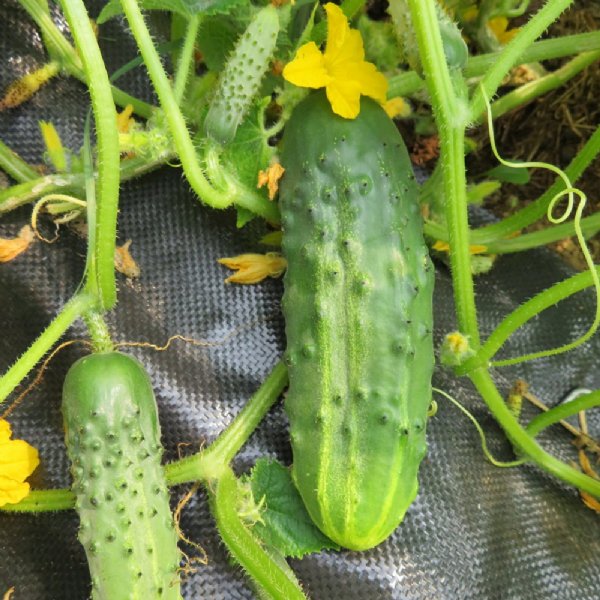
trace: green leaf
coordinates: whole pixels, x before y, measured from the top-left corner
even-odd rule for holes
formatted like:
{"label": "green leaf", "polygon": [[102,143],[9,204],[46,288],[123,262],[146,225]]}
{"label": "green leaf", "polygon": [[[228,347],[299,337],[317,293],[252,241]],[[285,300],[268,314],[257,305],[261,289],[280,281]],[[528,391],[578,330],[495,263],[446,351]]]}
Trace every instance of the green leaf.
{"label": "green leaf", "polygon": [[[256,188],[259,170],[267,168],[274,151],[268,144],[268,138],[262,123],[264,110],[269,101],[268,97],[251,108],[249,115],[237,129],[234,139],[226,146],[221,159],[228,169],[235,173],[236,178],[249,187]],[[260,192],[267,196],[265,187]]]}
{"label": "green leaf", "polygon": [[261,520],[254,525],[253,532],[266,544],[274,548],[286,556],[300,558],[306,554],[327,549],[340,549],[337,545],[321,533],[313,523],[293,482],[289,470],[275,461],[263,458],[258,460],[249,477],[251,488],[255,502],[264,504],[264,510],[261,514]]}
{"label": "green leaf", "polygon": [[[503,182],[516,184],[519,185],[523,185],[528,183],[530,179],[530,174],[527,168],[512,167],[502,164],[486,172],[486,175],[493,179]],[[518,163],[518,161],[514,161],[513,162]]]}
{"label": "green leaf", "polygon": [[[212,15],[226,13],[233,7],[248,1],[246,0],[140,0],[139,4],[141,9],[146,10],[163,10],[173,12],[188,18],[198,14]],[[120,0],[110,0],[104,7],[97,19],[97,24],[102,24],[115,16],[123,13]]]}
{"label": "green leaf", "polygon": [[245,226],[245,225],[256,217],[254,213],[247,209],[243,207],[237,206],[236,209],[237,213],[236,218],[236,228],[240,229]]}

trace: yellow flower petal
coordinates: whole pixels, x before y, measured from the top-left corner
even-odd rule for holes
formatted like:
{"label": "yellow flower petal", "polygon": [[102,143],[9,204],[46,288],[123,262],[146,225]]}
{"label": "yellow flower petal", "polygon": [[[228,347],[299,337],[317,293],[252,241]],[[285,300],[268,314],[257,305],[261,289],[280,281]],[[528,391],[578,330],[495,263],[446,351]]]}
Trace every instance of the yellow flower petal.
{"label": "yellow flower petal", "polygon": [[376,70],[375,64],[364,62],[351,66],[352,79],[358,83],[360,89],[360,93],[370,97],[382,104],[386,102],[388,83],[384,75]]}
{"label": "yellow flower petal", "polygon": [[219,263],[237,272],[226,279],[225,283],[233,283],[250,284],[257,283],[268,277],[277,277],[281,276],[287,266],[287,262],[279,253],[256,254],[249,253],[233,257],[217,259]]}
{"label": "yellow flower petal", "polygon": [[133,106],[129,104],[119,113],[117,113],[117,128],[120,133],[125,134],[129,132],[132,126],[136,122],[131,118],[133,113]]}
{"label": "yellow flower petal", "polygon": [[19,502],[29,494],[30,488],[29,484],[16,481],[0,475],[0,507],[8,503],[14,504]]}
{"label": "yellow flower petal", "polygon": [[277,193],[279,186],[279,180],[283,175],[285,171],[279,162],[274,162],[265,170],[260,170],[258,174],[257,184],[257,188],[260,188],[267,184],[269,200],[273,200]]}
{"label": "yellow flower petal", "polygon": [[359,114],[360,108],[360,88],[357,82],[353,81],[344,81],[334,80],[327,85],[326,90],[327,97],[331,105],[333,112],[347,119],[354,119]]}
{"label": "yellow flower petal", "polygon": [[0,444],[0,476],[23,482],[35,469],[39,463],[38,451],[23,440],[10,440]]}
{"label": "yellow flower petal", "polygon": [[340,62],[364,61],[364,50],[362,38],[359,31],[350,29],[347,19],[339,7],[329,2],[325,7],[327,11],[328,19],[328,33],[326,49],[324,54],[326,65],[329,69]]}
{"label": "yellow flower petal", "polygon": [[13,238],[0,238],[0,263],[3,263],[11,261],[26,250],[34,239],[34,235],[32,229],[27,225],[22,227],[17,237]]}
{"label": "yellow flower petal", "polygon": [[329,82],[331,78],[327,72],[325,67],[323,55],[314,42],[309,42],[301,47],[298,51],[295,58],[283,68],[283,77],[291,83],[300,87],[307,87],[317,89],[325,86]]}

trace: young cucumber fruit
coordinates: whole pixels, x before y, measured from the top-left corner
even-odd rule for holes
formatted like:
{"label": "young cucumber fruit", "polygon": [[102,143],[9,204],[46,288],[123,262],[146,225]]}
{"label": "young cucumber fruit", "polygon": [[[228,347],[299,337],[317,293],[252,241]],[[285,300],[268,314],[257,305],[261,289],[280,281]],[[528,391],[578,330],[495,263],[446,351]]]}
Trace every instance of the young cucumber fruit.
{"label": "young cucumber fruit", "polygon": [[169,496],[160,462],[162,453],[157,407],[149,378],[141,364],[133,358],[117,352],[89,355],[77,361],[68,371],[63,388],[63,413],[68,454],[72,464],[73,484],[80,521],[79,538],[85,549],[89,565],[92,583],[92,599],[97,600],[180,600],[178,571],[180,556],[169,502]]}
{"label": "young cucumber fruit", "polygon": [[432,313],[433,269],[424,240],[416,185],[405,145],[393,123],[377,103],[363,97],[358,118],[349,121],[333,114],[323,91],[308,96],[295,110],[283,133],[281,161],[286,170],[280,190],[284,253],[288,261],[283,302],[287,340],[286,355],[290,384],[285,406],[289,418],[293,458],[292,476],[313,520],[326,535],[346,548],[361,550],[376,546],[396,528],[416,495],[418,467],[426,451],[425,431],[434,359],[432,343]]}
{"label": "young cucumber fruit", "polygon": [[205,129],[209,136],[224,144],[229,142],[234,138],[237,128],[247,113],[258,91],[262,80],[268,69],[276,44],[280,25],[277,11],[273,6],[269,5],[260,10],[238,41],[234,50],[228,59],[219,81],[218,87],[205,120]]}

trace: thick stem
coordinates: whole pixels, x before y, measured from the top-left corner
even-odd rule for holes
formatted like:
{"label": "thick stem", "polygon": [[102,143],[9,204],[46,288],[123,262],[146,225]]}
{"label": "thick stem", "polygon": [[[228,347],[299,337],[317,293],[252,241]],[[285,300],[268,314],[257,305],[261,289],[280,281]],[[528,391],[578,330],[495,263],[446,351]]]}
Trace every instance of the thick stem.
{"label": "thick stem", "polygon": [[[491,254],[503,254],[519,252],[529,249],[543,246],[575,235],[575,224],[571,221],[557,225],[551,226],[545,229],[536,231],[508,239],[500,240],[491,243],[487,245],[487,251]],[[581,228],[585,237],[589,238],[600,231],[600,212],[581,219]]]}
{"label": "thick stem", "polygon": [[180,54],[175,78],[174,93],[176,101],[180,105],[183,98],[191,69],[194,56],[194,49],[200,23],[200,16],[196,15],[190,19],[188,24],[183,47]]}
{"label": "thick stem", "polygon": [[9,369],[0,380],[0,403],[4,401],[9,395],[21,382],[38,362],[50,349],[66,331],[74,321],[93,306],[96,299],[89,295],[77,295],[66,304],[57,316],[25,352]]}
{"label": "thick stem", "polygon": [[306,598],[297,581],[290,572],[280,567],[278,563],[272,558],[242,521],[237,512],[238,496],[238,482],[232,470],[228,467],[224,467],[219,479],[213,483],[215,489],[211,493],[211,507],[221,537],[234,559],[238,562],[266,596],[274,600],[305,600]]}
{"label": "thick stem", "polygon": [[567,483],[600,499],[600,481],[596,480],[555,458],[542,449],[536,441],[521,427],[498,391],[488,371],[480,368],[468,374],[471,380],[485,401],[493,415],[517,449],[543,469]]}
{"label": "thick stem", "polygon": [[97,353],[110,352],[114,350],[114,344],[111,338],[108,327],[101,313],[94,311],[89,311],[83,315],[84,321],[87,327],[92,341],[93,351]]}
{"label": "thick stem", "polygon": [[82,0],[62,0],[62,5],[86,73],[97,132],[97,159],[98,169],[96,203],[96,219],[94,255],[97,283],[102,307],[107,310],[113,307],[116,302],[116,288],[114,260],[119,191],[119,174],[120,158],[116,111],[108,75],[90,20]]}
{"label": "thick stem", "polygon": [[16,504],[6,504],[1,507],[0,511],[4,512],[27,513],[31,513],[52,512],[71,509],[75,507],[75,495],[71,490],[65,489],[56,489],[54,490],[34,490],[29,493],[28,496]]}
{"label": "thick stem", "polygon": [[600,391],[596,391],[581,396],[573,400],[554,407],[540,414],[530,421],[526,428],[526,432],[530,435],[535,436],[544,429],[582,411],[588,410],[596,407],[600,405]]}
{"label": "thick stem", "polygon": [[220,471],[223,465],[228,465],[247,440],[271,407],[277,400],[287,384],[288,380],[286,366],[279,361],[261,386],[227,428],[207,449],[199,453],[172,463],[165,467],[167,480],[171,485],[211,478],[213,473]]}
{"label": "thick stem", "polygon": [[450,234],[450,260],[454,285],[455,300],[460,331],[469,336],[474,347],[478,347],[479,339],[469,247],[469,228],[467,214],[466,180],[464,158],[464,132],[466,125],[466,108],[463,101],[457,97],[450,72],[446,63],[434,0],[409,0],[412,22],[414,27],[432,106],[438,127],[446,207],[446,218]]}

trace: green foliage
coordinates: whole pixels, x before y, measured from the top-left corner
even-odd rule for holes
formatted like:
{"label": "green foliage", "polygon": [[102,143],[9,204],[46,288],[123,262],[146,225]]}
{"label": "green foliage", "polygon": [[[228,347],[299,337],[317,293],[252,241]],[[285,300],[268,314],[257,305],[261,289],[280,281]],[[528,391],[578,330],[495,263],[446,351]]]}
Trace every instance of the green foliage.
{"label": "green foliage", "polygon": [[379,70],[386,71],[392,71],[397,68],[400,55],[400,50],[394,28],[393,24],[388,21],[373,21],[366,15],[361,15],[357,22],[357,27],[361,34],[364,42],[365,54],[366,60],[375,64]]}
{"label": "green foliage", "polygon": [[[247,0],[139,0],[140,7],[145,10],[162,10],[172,12],[188,18],[198,14],[211,15],[226,13],[234,7],[247,2]],[[123,11],[120,0],[110,0],[104,7],[97,19],[97,24],[102,24],[115,16],[123,13]]]}
{"label": "green foliage", "polygon": [[261,507],[260,518],[253,526],[253,531],[267,546],[275,549],[284,556],[300,558],[307,554],[327,549],[339,549],[339,546],[322,534],[312,521],[292,480],[289,470],[275,461],[267,459],[259,459],[254,467],[248,479],[255,502]]}

